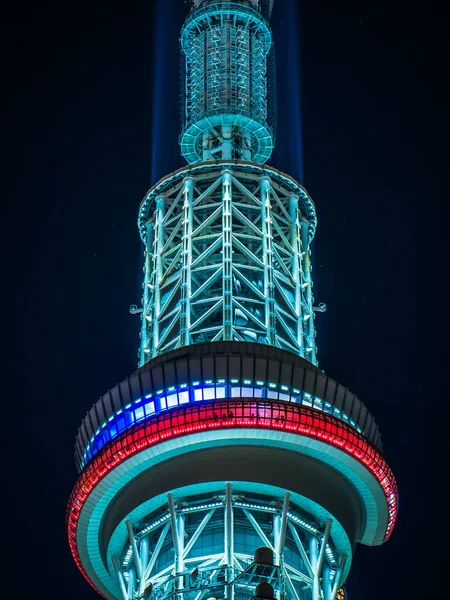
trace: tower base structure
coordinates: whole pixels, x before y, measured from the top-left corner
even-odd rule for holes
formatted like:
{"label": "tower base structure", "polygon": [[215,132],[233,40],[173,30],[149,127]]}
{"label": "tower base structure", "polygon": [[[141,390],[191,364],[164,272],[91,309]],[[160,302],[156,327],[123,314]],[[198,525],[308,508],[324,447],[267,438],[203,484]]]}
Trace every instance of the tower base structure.
{"label": "tower base structure", "polygon": [[300,600],[334,599],[349,570],[356,542],[377,546],[389,537],[397,512],[397,492],[394,477],[381,455],[378,428],[362,403],[311,363],[292,353],[259,343],[219,342],[183,347],[151,360],[97,402],[83,424],[77,443],[77,460],[83,469],[70,501],[68,515],[69,540],[74,558],[87,579],[106,599],[129,600],[140,598],[198,600],[268,598]]}

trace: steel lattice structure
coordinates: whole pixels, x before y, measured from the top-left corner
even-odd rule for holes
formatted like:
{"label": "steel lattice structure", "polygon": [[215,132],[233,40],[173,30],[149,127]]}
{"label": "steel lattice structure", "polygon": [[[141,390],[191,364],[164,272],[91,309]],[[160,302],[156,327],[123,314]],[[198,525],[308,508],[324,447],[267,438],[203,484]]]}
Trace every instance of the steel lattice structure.
{"label": "steel lattice structure", "polygon": [[120,600],[341,600],[357,543],[376,546],[390,538],[397,514],[398,496],[395,479],[382,454],[381,436],[375,421],[361,400],[318,368],[314,321],[316,312],[325,310],[325,305],[314,305],[310,244],[317,228],[315,206],[305,189],[290,176],[267,164],[275,139],[272,36],[269,21],[274,0],[193,0],[179,39],[185,68],[180,148],[189,165],[161,179],[146,194],[139,208],[138,227],[145,249],[142,307],[130,307],[142,320],[138,370],[98,399],[82,422],[76,439],[75,456],[79,477],[70,498],[67,515],[68,537],[74,560],[90,584],[106,599]]}
{"label": "steel lattice structure", "polygon": [[304,189],[291,179],[272,169],[251,163],[203,163],[194,169],[182,170],[162,181],[151,190],[141,207],[140,216],[141,234],[147,250],[144,287],[142,339],[140,365],[158,354],[183,346],[208,341],[230,340],[262,342],[290,350],[316,363],[314,319],[309,243],[314,233],[316,221],[313,203]]}

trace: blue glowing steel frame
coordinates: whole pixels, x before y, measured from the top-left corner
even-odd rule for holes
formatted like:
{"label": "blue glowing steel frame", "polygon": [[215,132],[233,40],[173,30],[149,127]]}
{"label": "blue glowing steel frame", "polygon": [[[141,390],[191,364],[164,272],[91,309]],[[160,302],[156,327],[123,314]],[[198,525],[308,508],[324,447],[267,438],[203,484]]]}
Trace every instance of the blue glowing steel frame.
{"label": "blue glowing steel frame", "polygon": [[139,217],[140,231],[146,246],[140,358],[139,365],[158,355],[180,347],[205,342],[228,341],[257,342],[279,347],[295,353],[316,364],[316,355],[313,296],[309,245],[315,230],[316,217],[313,203],[303,188],[296,182],[273,169],[251,163],[222,161],[214,164],[205,162],[195,167],[178,171],[152,188],[142,204]]}
{"label": "blue glowing steel frame", "polygon": [[[169,493],[169,510],[142,523],[140,527],[133,530],[133,535],[115,563],[119,584],[125,590],[124,598],[141,597],[150,581],[154,598],[175,598],[180,596],[185,600],[195,600],[209,589],[222,589],[224,582],[228,582],[224,590],[227,598],[246,598],[260,582],[270,583],[278,596],[288,595],[297,600],[310,600],[315,578],[320,580],[320,586],[328,599],[332,597],[349,568],[351,549],[347,548],[348,555],[336,550],[330,536],[330,523],[323,532],[310,523],[310,516],[299,516],[298,509],[288,510],[286,501],[280,507],[271,499],[249,502],[232,495],[231,484],[227,483],[221,497],[206,495],[196,501],[179,502],[175,506]],[[253,548],[265,544],[273,551],[276,560],[272,566],[258,565],[253,562]],[[151,560],[139,566],[138,561],[150,551]],[[178,564],[177,574],[172,569],[174,549]],[[175,540],[172,547],[166,540],[171,537]],[[289,493],[285,493],[285,501],[289,499]],[[321,567],[317,569],[320,555]]]}

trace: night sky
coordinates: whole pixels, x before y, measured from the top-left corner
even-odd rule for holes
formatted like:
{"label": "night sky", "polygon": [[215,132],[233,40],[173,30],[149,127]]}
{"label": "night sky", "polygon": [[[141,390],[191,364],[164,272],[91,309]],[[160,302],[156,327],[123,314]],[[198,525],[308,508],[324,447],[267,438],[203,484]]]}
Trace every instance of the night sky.
{"label": "night sky", "polygon": [[[138,206],[147,189],[162,176],[185,164],[179,155],[178,35],[185,13],[183,0],[158,0],[132,3],[35,3],[17,5],[4,16],[1,36],[6,43],[3,94],[9,105],[3,116],[6,193],[2,202],[7,214],[2,223],[7,288],[4,293],[6,380],[4,464],[3,493],[11,507],[3,508],[6,583],[13,565],[14,598],[76,599],[93,600],[98,597],[81,576],[70,556],[65,533],[65,507],[76,476],[72,453],[75,434],[83,416],[97,398],[136,369],[140,319],[128,313],[129,304],[140,304],[143,257],[136,224]],[[448,523],[448,363],[449,122],[450,22],[445,20],[444,3],[427,2],[419,8],[407,1],[276,0],[272,22],[276,45],[278,88],[277,148],[269,164],[300,178],[316,203],[319,224],[312,254],[315,302],[326,302],[328,310],[316,318],[320,367],[359,396],[377,419],[383,436],[385,455],[397,477],[400,493],[400,515],[391,540],[381,548],[358,547],[348,584],[349,600],[396,599],[431,596],[430,587],[445,593]]]}

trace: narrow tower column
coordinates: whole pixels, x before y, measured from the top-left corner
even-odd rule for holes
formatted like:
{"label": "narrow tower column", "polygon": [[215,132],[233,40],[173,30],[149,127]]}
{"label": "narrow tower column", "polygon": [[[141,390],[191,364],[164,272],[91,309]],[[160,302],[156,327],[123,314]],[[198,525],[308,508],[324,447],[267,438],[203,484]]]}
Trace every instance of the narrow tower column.
{"label": "narrow tower column", "polygon": [[[225,563],[228,568],[227,579],[227,583],[230,583],[233,577],[234,557],[234,532],[232,498],[232,488],[231,483],[227,482],[226,485],[225,508],[225,535],[224,539],[225,547],[224,546],[225,554]],[[234,588],[231,584],[226,587],[226,594],[227,600],[232,600],[234,596]]]}
{"label": "narrow tower column", "polygon": [[143,311],[141,315],[142,320],[140,338],[141,336],[141,342],[139,356],[139,366],[143,365],[147,361],[146,353],[150,354],[151,350],[151,338],[153,330],[152,326],[149,327],[148,321],[152,319],[150,300],[150,293],[149,286],[151,285],[150,278],[152,272],[153,260],[153,245],[154,241],[153,236],[153,223],[148,219],[146,227],[145,263],[144,267],[143,300],[142,298]]}
{"label": "narrow tower column", "polygon": [[303,282],[306,304],[303,318],[306,323],[305,330],[307,341],[305,350],[307,358],[315,365],[317,361],[315,339],[314,319],[313,302],[314,300],[312,292],[311,264],[309,250],[309,237],[308,222],[304,219],[301,224],[302,250],[302,262]]}
{"label": "narrow tower column", "polygon": [[319,600],[320,586],[318,570],[318,540],[313,534],[310,539],[310,544],[309,551],[310,549],[310,554],[309,558],[314,576],[313,581],[312,600]]}
{"label": "narrow tower column", "polygon": [[183,223],[182,252],[181,292],[180,333],[181,344],[186,346],[190,344],[190,332],[191,316],[190,311],[191,280],[192,244],[192,229],[193,219],[192,212],[193,190],[193,180],[187,177],[184,181],[183,196],[184,196],[183,211]]}
{"label": "narrow tower column", "polygon": [[154,233],[154,249],[153,254],[155,275],[153,295],[153,330],[152,349],[152,357],[157,354],[160,336],[159,325],[159,318],[161,307],[161,293],[160,288],[163,275],[163,270],[162,253],[164,242],[164,225],[163,225],[165,209],[165,197],[161,195],[156,198],[155,232]]}
{"label": "narrow tower column", "polygon": [[222,242],[223,262],[223,340],[233,340],[233,332],[232,284],[232,197],[231,186],[232,176],[230,171],[227,170],[222,172],[222,196],[223,208],[222,212],[223,226],[223,244]]}
{"label": "narrow tower column", "polygon": [[291,241],[293,257],[292,262],[292,274],[295,284],[295,309],[297,318],[296,329],[296,336],[301,355],[304,351],[302,312],[301,262],[301,230],[299,220],[299,197],[296,195],[292,195],[289,200],[289,212],[291,219]]}
{"label": "narrow tower column", "polygon": [[271,205],[270,194],[271,183],[269,177],[263,177],[260,182],[262,231],[263,237],[263,252],[264,274],[264,294],[266,299],[265,304],[265,320],[267,331],[267,340],[269,345],[276,345],[276,325],[274,291],[273,256],[273,247],[272,224],[271,213],[272,209]]}

